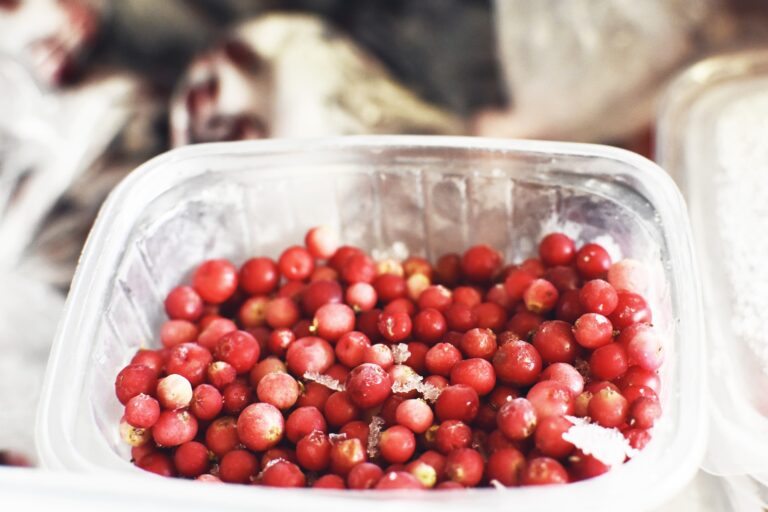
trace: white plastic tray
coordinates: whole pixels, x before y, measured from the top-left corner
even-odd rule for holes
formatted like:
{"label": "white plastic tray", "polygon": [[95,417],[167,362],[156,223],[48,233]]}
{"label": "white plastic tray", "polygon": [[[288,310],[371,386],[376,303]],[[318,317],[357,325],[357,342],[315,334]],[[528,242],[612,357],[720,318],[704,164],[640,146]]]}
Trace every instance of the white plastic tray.
{"label": "white plastic tray", "polygon": [[[102,209],[84,250],[52,352],[39,412],[37,434],[41,460],[48,468],[139,476],[147,484],[133,487],[136,493],[164,489],[181,499],[216,508],[280,507],[289,509],[390,510],[398,506],[428,510],[491,509],[549,510],[563,506],[576,509],[615,510],[617,506],[648,509],[666,500],[690,480],[701,460],[705,439],[702,329],[697,276],[685,206],[674,184],[658,166],[632,153],[608,147],[559,143],[408,136],[343,138],[311,141],[278,140],[193,146],[171,151],[141,166],[116,188]],[[298,241],[306,227],[322,223],[337,227],[345,241],[370,249],[385,249],[400,241],[414,254],[432,257],[482,241],[500,247],[512,261],[533,252],[537,238],[551,229],[562,229],[581,242],[598,238],[618,257],[623,254],[644,260],[652,270],[654,321],[668,337],[667,360],[662,369],[664,415],[649,446],[635,459],[599,478],[566,486],[438,493],[325,492],[238,486],[212,486],[145,475],[128,462],[127,448],[120,444],[117,427],[121,411],[113,390],[114,376],[141,343],[151,345],[162,318],[161,297],[204,257],[229,257],[238,262],[253,254],[274,254],[289,241]]]}

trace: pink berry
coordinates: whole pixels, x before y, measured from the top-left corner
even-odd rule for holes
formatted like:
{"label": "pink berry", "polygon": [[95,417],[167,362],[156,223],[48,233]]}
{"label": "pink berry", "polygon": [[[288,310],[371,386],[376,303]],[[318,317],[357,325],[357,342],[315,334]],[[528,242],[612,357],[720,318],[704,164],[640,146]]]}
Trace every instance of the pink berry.
{"label": "pink berry", "polygon": [[237,430],[240,441],[253,451],[263,451],[276,445],[282,439],[285,428],[283,417],[279,410],[271,404],[263,403],[250,404],[243,410],[237,421]]}

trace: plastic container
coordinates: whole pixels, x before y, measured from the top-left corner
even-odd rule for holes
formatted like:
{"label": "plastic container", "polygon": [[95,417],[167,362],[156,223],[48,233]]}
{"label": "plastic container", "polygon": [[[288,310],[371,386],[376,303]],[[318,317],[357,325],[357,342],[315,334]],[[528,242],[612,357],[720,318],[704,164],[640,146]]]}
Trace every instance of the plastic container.
{"label": "plastic container", "polygon": [[[646,509],[665,501],[691,479],[701,459],[705,442],[699,290],[686,211],[680,194],[666,174],[646,159],[619,149],[590,145],[460,138],[389,136],[302,141],[277,140],[192,146],[171,151],[141,166],[117,187],[103,207],[83,252],[51,356],[38,419],[37,437],[41,459],[47,468],[120,475],[136,493],[168,493],[197,508],[247,507],[302,509],[375,510],[418,506],[420,510],[497,509],[551,510],[557,506],[595,510]],[[595,239],[607,244],[615,258],[625,254],[645,261],[652,270],[654,321],[668,336],[667,359],[662,369],[664,413],[650,445],[633,460],[599,478],[566,486],[501,490],[481,489],[458,493],[381,494],[374,492],[326,492],[204,485],[154,477],[133,467],[116,431],[121,412],[113,390],[114,377],[141,344],[151,346],[163,316],[161,301],[165,293],[205,257],[229,257],[239,263],[252,254],[276,255],[285,244],[299,242],[306,228],[323,222],[336,227],[347,242],[384,252],[401,243],[413,254],[432,257],[479,242],[494,244],[512,260],[531,254],[540,235],[557,227],[583,242]]]}
{"label": "plastic container", "polygon": [[[737,293],[730,284],[724,262],[727,255],[724,248],[729,242],[723,238],[718,199],[723,182],[721,178],[732,157],[723,152],[724,123],[733,122],[734,108],[746,107],[763,120],[768,119],[768,50],[755,50],[709,58],[696,64],[681,74],[670,87],[660,108],[657,130],[657,160],[677,181],[688,201],[698,257],[702,270],[709,360],[707,371],[711,387],[708,407],[712,431],[703,469],[718,475],[749,475],[768,486],[768,402],[765,391],[768,386],[768,370],[761,369],[758,359],[743,338],[734,333],[733,311]],[[768,138],[763,128],[755,138],[763,140],[750,149],[768,154]],[[751,236],[764,238],[768,233],[764,218],[762,227],[753,231]],[[767,293],[763,290],[740,290],[739,293]],[[768,181],[768,165],[764,170]]]}

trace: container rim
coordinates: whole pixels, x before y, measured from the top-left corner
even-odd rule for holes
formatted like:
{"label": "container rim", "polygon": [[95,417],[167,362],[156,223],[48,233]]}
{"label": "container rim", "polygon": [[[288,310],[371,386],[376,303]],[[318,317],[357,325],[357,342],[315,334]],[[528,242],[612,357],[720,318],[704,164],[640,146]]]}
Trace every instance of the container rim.
{"label": "container rim", "polygon": [[[112,192],[101,208],[82,253],[52,347],[41,395],[36,425],[36,438],[41,461],[48,467],[92,472],[99,469],[83,459],[66,443],[55,447],[54,436],[60,437],[61,415],[52,414],[55,388],[69,385],[59,374],[68,348],[66,340],[75,338],[88,310],[87,304],[94,300],[91,291],[93,284],[105,281],[108,269],[99,264],[111,238],[111,230],[118,231],[126,227],[126,221],[118,222],[122,203],[131,192],[148,180],[162,166],[204,156],[264,154],[272,152],[297,153],[316,151],[373,150],[436,148],[483,151],[500,154],[531,154],[550,157],[579,157],[609,160],[637,171],[633,176],[642,182],[658,207],[661,224],[674,227],[677,236],[665,236],[671,265],[676,269],[676,283],[685,283],[685,289],[696,298],[681,302],[676,323],[686,318],[684,332],[676,335],[682,346],[690,348],[700,335],[702,317],[696,264],[692,256],[692,242],[684,199],[669,175],[653,162],[630,151],[608,146],[580,143],[480,138],[456,136],[356,136],[313,139],[281,139],[203,144],[173,149],[144,163],[126,177]],[[672,446],[676,454],[659,459],[652,478],[653,491],[643,495],[643,505],[654,506],[679,489],[693,476],[703,457],[706,437],[702,371],[704,364],[704,351],[685,355],[691,358],[690,371],[680,372],[678,393],[688,399],[677,408],[682,412]],[[596,491],[617,486],[611,472],[601,478],[547,490],[547,501],[560,499],[564,504],[576,496],[589,501]],[[498,504],[498,495],[491,489],[468,492],[476,504]],[[297,503],[311,504],[313,494],[299,492],[291,495]],[[200,494],[188,486],[185,492],[202,500],[206,493],[220,495],[209,486]],[[466,500],[423,502],[441,506],[468,505]],[[600,169],[598,173],[609,176],[620,174],[616,169]],[[334,504],[347,506],[354,501],[340,498]],[[520,496],[531,495],[535,490],[519,489]],[[107,259],[113,258],[120,249],[112,247]],[[632,474],[636,477],[643,477],[639,467]],[[390,506],[398,501],[383,500]],[[158,487],[169,484],[160,480]],[[275,493],[276,498],[288,496]]]}

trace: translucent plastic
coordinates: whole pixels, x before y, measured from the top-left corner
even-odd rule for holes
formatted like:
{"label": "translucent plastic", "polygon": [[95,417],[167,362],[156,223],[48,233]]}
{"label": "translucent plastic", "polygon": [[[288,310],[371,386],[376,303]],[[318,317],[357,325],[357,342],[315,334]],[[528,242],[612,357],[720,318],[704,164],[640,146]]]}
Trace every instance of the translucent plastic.
{"label": "translucent plastic", "polygon": [[117,427],[121,411],[113,391],[114,376],[140,345],[157,345],[154,334],[163,319],[161,298],[204,257],[229,257],[239,263],[252,254],[276,255],[281,247],[300,241],[306,228],[323,222],[338,228],[344,241],[384,252],[400,242],[412,253],[432,258],[480,242],[492,243],[513,260],[530,255],[543,232],[561,228],[580,242],[601,240],[617,258],[624,254],[646,261],[653,273],[654,320],[668,337],[666,364],[662,367],[664,415],[648,448],[630,462],[597,479],[566,486],[408,495],[423,510],[520,508],[526,510],[551,510],[556,506],[612,510],[619,506],[653,507],[671,496],[692,477],[703,455],[705,437],[702,383],[701,311],[688,222],[682,198],[669,177],[650,161],[622,150],[598,146],[538,142],[429,137],[364,137],[306,141],[265,141],[194,146],[174,150],[143,165],[117,187],[103,207],[84,250],[52,353],[39,414],[37,435],[41,460],[50,468],[95,473],[114,472],[144,480],[135,492],[155,492],[164,485],[182,501],[216,508],[254,503],[313,511],[321,499],[326,510],[392,510],[403,494],[327,492],[208,485],[166,480],[141,473],[128,462],[128,449],[119,442]]}
{"label": "translucent plastic", "polygon": [[[680,75],[670,88],[660,110],[657,131],[657,159],[673,176],[680,185],[689,205],[699,260],[702,270],[709,359],[707,369],[710,383],[709,409],[712,432],[703,468],[715,474],[728,475],[750,474],[768,486],[768,402],[765,391],[768,386],[768,376],[744,340],[733,334],[735,293],[766,293],[765,290],[733,290],[726,276],[723,246],[727,242],[722,239],[713,215],[717,189],[727,157],[718,152],[718,129],[728,109],[736,103],[766,95],[768,88],[768,49],[721,56],[699,62]],[[765,146],[756,149],[766,151],[768,138],[763,137]],[[762,236],[758,229],[753,236]],[[768,118],[768,112],[764,112],[761,117]]]}

